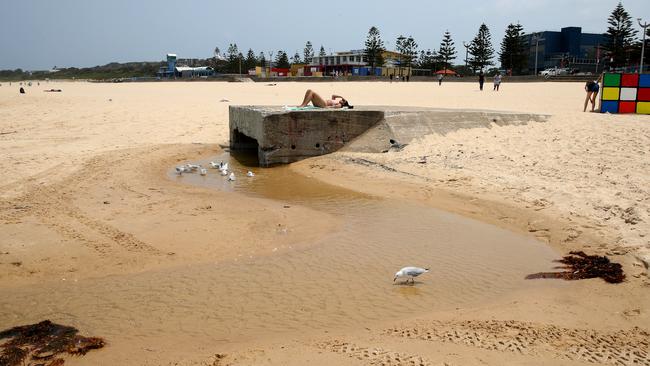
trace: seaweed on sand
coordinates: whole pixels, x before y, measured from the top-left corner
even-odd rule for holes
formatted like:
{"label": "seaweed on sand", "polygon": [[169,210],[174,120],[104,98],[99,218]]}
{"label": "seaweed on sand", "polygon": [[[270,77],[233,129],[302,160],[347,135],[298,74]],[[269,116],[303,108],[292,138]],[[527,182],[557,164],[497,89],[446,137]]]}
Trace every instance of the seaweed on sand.
{"label": "seaweed on sand", "polygon": [[56,356],[63,353],[74,355],[85,355],[89,350],[101,348],[105,345],[104,339],[93,337],[85,337],[77,335],[78,330],[73,327],[56,324],[46,320],[39,323],[15,327],[0,332],[0,366],[36,365],[49,366],[59,366],[64,364],[64,360]]}
{"label": "seaweed on sand", "polygon": [[571,251],[569,256],[565,256],[561,259],[555,261],[566,265],[555,268],[565,270],[561,272],[542,272],[528,275],[525,279],[552,278],[561,278],[567,280],[574,280],[594,278],[599,277],[609,283],[619,283],[624,281],[625,277],[621,264],[611,262],[606,256],[588,255],[581,251]]}

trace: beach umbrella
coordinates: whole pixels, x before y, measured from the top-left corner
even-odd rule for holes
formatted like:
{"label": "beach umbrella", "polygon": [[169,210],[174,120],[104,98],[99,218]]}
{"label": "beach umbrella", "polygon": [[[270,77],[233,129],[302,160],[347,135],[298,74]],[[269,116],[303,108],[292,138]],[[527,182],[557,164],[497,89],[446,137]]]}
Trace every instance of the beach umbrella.
{"label": "beach umbrella", "polygon": [[457,73],[455,71],[447,69],[443,70],[440,70],[435,72],[435,74],[452,75],[457,75]]}

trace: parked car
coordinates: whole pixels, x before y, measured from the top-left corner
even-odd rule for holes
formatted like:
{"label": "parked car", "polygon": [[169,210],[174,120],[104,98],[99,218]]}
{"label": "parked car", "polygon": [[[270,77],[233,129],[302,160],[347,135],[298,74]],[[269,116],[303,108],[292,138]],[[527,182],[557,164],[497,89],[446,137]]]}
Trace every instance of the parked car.
{"label": "parked car", "polygon": [[538,74],[547,78],[551,76],[566,75],[568,75],[570,71],[566,68],[551,68],[543,70]]}

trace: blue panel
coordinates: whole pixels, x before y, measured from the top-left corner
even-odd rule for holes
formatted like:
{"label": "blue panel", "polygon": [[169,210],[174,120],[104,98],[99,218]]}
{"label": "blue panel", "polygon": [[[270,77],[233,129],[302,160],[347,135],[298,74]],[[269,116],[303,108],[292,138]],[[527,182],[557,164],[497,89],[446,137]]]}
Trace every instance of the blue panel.
{"label": "blue panel", "polygon": [[618,113],[618,101],[602,101],[601,108],[601,113],[607,113],[605,112],[614,113]]}
{"label": "blue panel", "polygon": [[[639,78],[639,87],[650,87],[650,74],[641,74]],[[645,70],[645,67],[644,68]]]}

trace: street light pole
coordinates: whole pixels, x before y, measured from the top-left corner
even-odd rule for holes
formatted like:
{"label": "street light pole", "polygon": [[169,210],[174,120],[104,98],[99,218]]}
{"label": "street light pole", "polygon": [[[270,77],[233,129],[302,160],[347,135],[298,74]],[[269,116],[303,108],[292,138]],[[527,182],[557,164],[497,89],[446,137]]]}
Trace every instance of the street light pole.
{"label": "street light pole", "polygon": [[643,73],[644,54],[645,44],[645,39],[647,31],[647,29],[650,25],[648,22],[646,22],[642,24],[641,22],[641,18],[637,18],[638,22],[641,27],[642,27],[643,31],[643,37],[641,55],[639,74]]}
{"label": "street light pole", "polygon": [[534,70],[535,74],[533,75],[537,76],[538,64],[538,52],[539,40],[543,41],[546,39],[540,38],[538,34],[536,34],[533,36],[535,39],[536,44],[535,51],[535,68]]}
{"label": "street light pole", "polygon": [[467,73],[468,65],[468,49],[470,45],[463,41],[463,45],[466,49],[465,65],[465,69]]}

